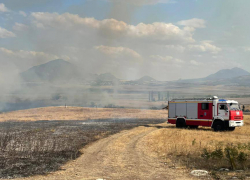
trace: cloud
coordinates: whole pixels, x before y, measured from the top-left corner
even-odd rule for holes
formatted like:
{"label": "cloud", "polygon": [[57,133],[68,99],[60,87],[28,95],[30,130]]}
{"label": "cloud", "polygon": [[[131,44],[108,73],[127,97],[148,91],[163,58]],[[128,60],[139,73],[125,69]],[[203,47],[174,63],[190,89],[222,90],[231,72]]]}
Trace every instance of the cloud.
{"label": "cloud", "polygon": [[27,17],[27,14],[23,11],[19,11],[19,14],[25,17]]}
{"label": "cloud", "polygon": [[[172,71],[173,68],[184,69],[192,65],[190,61],[194,59],[194,55],[204,55],[203,60],[212,59],[211,55],[222,50],[209,41],[196,42],[193,37],[196,28],[188,26],[180,27],[171,23],[160,22],[131,24],[113,19],[108,19],[98,20],[94,18],[84,17],[75,14],[67,13],[62,14],[43,12],[32,12],[30,17],[31,22],[28,32],[30,32],[29,40],[40,50],[49,54],[59,54],[62,52],[69,57],[71,62],[84,67],[86,72],[99,73],[110,72],[125,79],[129,75],[127,70],[132,67],[138,70],[138,74],[142,74],[146,72],[155,76],[161,77],[160,72],[165,70]],[[26,33],[24,30],[22,33]],[[172,77],[168,77],[170,80]]]}
{"label": "cloud", "polygon": [[[2,47],[0,53],[1,61],[12,62],[19,72],[39,64],[45,63],[51,60],[60,58],[68,60],[72,63],[82,68],[84,73],[103,73],[110,72],[120,78],[127,79],[127,77],[134,79],[134,75],[139,76],[147,74],[163,80],[170,80],[181,75],[175,76],[176,69],[182,70],[187,74],[192,74],[193,69],[197,69],[208,61],[210,65],[215,61],[212,57],[222,50],[210,41],[206,41],[196,42],[193,37],[196,32],[197,25],[193,27],[189,26],[181,26],[170,23],[159,22],[131,24],[114,19],[108,19],[98,20],[94,18],[84,17],[75,14],[67,13],[62,14],[43,12],[32,12],[22,25],[18,20],[13,26],[13,33],[17,33],[19,42],[13,45],[13,50]],[[195,61],[196,55],[203,55],[203,57],[198,59],[200,61]],[[132,75],[129,69],[133,69],[133,75]],[[23,47],[19,46],[24,42]],[[21,50],[17,49],[24,49],[27,51]],[[197,62],[202,64],[197,65]]]}
{"label": "cloud", "polygon": [[[222,49],[212,44],[212,41],[202,41],[199,43],[194,43],[196,44],[191,43],[182,45],[165,45],[166,50],[174,52],[185,53],[205,53],[205,52],[209,53],[216,54],[222,51]],[[200,57],[202,55],[200,54],[195,54],[194,56]],[[246,51],[247,51],[247,48],[242,48]],[[249,50],[250,52],[250,47]]]}
{"label": "cloud", "polygon": [[155,55],[151,55],[153,56],[149,56],[152,58],[154,63],[155,63],[155,61],[159,63],[159,64],[164,63],[170,63],[175,64],[184,63],[184,61],[180,59],[172,57],[173,56],[165,56]]}
{"label": "cloud", "polygon": [[179,25],[195,28],[204,28],[206,27],[205,24],[206,23],[205,20],[196,18],[192,18],[194,19],[184,20],[177,22],[178,26]]}
{"label": "cloud", "polygon": [[31,67],[36,65],[45,63],[53,59],[57,59],[61,57],[60,56],[52,55],[53,54],[48,54],[44,52],[29,51],[19,50],[12,50],[2,47],[0,47],[0,65],[1,63],[0,70],[0,82],[3,83],[8,83],[12,79],[16,81],[16,75],[26,70]]}
{"label": "cloud", "polygon": [[14,58],[29,59],[33,60],[32,59],[40,58],[44,60],[47,60],[58,59],[61,57],[54,55],[48,54],[43,52],[29,51],[19,50],[15,51],[11,50],[1,47],[0,48],[0,53],[3,55],[8,56]]}
{"label": "cloud", "polygon": [[14,26],[13,25],[13,30],[18,31],[23,31],[28,29],[29,27],[23,24],[19,23],[16,22]]}
{"label": "cloud", "polygon": [[168,50],[175,51],[183,53],[186,49],[186,47],[181,45],[167,45],[164,47]]}
{"label": "cloud", "polygon": [[201,63],[198,62],[194,60],[192,60],[191,59],[190,64],[197,66],[201,64]]}
{"label": "cloud", "polygon": [[[240,47],[239,49],[243,50],[245,52],[250,52],[250,46],[243,46],[245,47]],[[234,50],[235,50],[235,49],[234,48]]]}
{"label": "cloud", "polygon": [[250,51],[250,47],[242,47],[242,49],[246,52]]}
{"label": "cloud", "polygon": [[0,27],[0,38],[9,38],[17,36],[12,32]]}
{"label": "cloud", "polygon": [[158,55],[152,55],[151,57],[152,59],[164,62],[169,62],[173,60],[173,57],[171,56],[165,56],[165,57]]}
{"label": "cloud", "polygon": [[138,39],[145,40],[153,42],[162,42],[167,44],[186,43],[194,42],[194,39],[192,38],[192,34],[189,30],[181,29],[177,26],[170,23],[163,23],[157,22],[150,24],[139,23],[138,25],[131,25],[124,22],[113,19],[105,19],[100,21],[93,18],[83,18],[73,14],[67,13],[60,15],[57,13],[47,13],[40,12],[36,13],[32,13],[33,21],[33,25],[38,28],[42,29],[46,29],[50,28],[57,29],[79,33],[85,34],[88,29],[91,33],[95,33],[92,31],[95,31],[101,36],[105,38],[114,39],[125,37],[125,38]]}
{"label": "cloud", "polygon": [[138,6],[145,5],[153,5],[161,3],[173,3],[173,1],[169,0],[107,0],[114,3],[125,3],[134,5]]}
{"label": "cloud", "polygon": [[129,48],[123,47],[113,47],[105,46],[101,45],[103,46],[97,46],[94,48],[105,54],[109,56],[114,57],[129,56],[135,58],[139,58],[141,57],[140,54],[139,54],[135,51]]}
{"label": "cloud", "polygon": [[136,26],[130,26],[128,33],[129,35],[133,37],[146,38],[150,39],[154,41],[155,40],[167,42],[169,42],[169,44],[171,44],[175,42],[181,42],[179,43],[188,42],[192,42],[194,41],[191,34],[188,32],[179,28],[179,27],[174,25],[170,23],[162,23],[156,22],[152,24],[147,24],[141,23]]}
{"label": "cloud", "polygon": [[9,9],[2,3],[0,3],[0,12],[9,12]]}
{"label": "cloud", "polygon": [[46,27],[53,27],[55,28],[59,26],[60,29],[62,26],[66,28],[69,28],[73,26],[80,25],[80,26],[83,25],[95,28],[97,28],[100,26],[100,22],[97,20],[93,18],[82,18],[79,16],[74,14],[66,13],[60,15],[57,13],[38,12],[34,12],[30,15],[35,19],[34,24],[38,26],[37,27],[41,28],[41,27],[45,28]]}
{"label": "cloud", "polygon": [[33,51],[17,50],[13,50],[2,47],[0,47],[0,64],[1,62],[2,66],[0,66],[0,71],[5,71],[5,70],[9,71],[21,72],[27,70],[27,69],[37,65],[45,63],[52,60],[59,59],[70,60],[70,58],[68,56],[64,55],[60,55],[50,54],[45,52]]}
{"label": "cloud", "polygon": [[212,45],[210,41],[202,41],[201,44],[197,45],[188,45],[189,50],[197,52],[207,52],[215,54],[219,53],[222,49],[214,45]]}

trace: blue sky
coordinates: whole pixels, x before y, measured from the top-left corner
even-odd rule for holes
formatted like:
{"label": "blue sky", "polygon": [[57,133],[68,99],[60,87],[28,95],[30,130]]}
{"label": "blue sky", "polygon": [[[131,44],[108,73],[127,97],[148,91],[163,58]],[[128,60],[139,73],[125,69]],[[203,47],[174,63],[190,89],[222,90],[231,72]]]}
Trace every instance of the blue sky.
{"label": "blue sky", "polygon": [[181,78],[194,78],[204,77],[221,69],[227,68],[240,67],[250,71],[250,38],[249,9],[250,1],[246,0],[144,0],[135,1],[131,0],[52,0],[0,0],[0,56],[6,67],[2,67],[2,72],[9,68],[14,72],[21,72],[35,65],[41,64],[57,58],[61,58],[83,67],[86,72],[101,73],[110,72],[121,78],[128,79],[135,79],[147,74],[159,80],[173,80]]}

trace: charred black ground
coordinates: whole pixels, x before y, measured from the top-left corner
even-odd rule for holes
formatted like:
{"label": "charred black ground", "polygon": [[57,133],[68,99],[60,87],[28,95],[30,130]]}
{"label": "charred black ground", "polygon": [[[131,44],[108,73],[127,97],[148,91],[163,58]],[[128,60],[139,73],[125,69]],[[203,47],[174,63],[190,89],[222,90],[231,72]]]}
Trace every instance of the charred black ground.
{"label": "charred black ground", "polygon": [[149,124],[156,124],[166,122],[166,119],[154,119],[150,120],[140,119],[105,119],[107,120],[69,121],[47,121],[25,122],[4,122],[0,123],[0,178],[8,178],[27,177],[33,175],[44,174],[61,169],[60,166],[70,160],[75,159],[81,155],[80,150],[82,148],[86,145],[97,140],[119,132],[123,130],[131,129],[135,127],[148,125]]}

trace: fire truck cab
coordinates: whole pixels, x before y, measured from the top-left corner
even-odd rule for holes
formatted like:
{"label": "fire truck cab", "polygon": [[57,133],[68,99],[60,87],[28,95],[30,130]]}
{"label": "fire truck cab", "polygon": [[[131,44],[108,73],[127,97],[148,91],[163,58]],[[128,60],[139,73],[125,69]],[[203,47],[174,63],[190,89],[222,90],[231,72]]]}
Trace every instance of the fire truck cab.
{"label": "fire truck cab", "polygon": [[183,128],[188,126],[191,128],[198,128],[198,126],[204,126],[213,128],[216,131],[221,131],[226,130],[233,131],[237,127],[243,126],[243,113],[237,101],[231,100],[220,99],[215,96],[211,98],[182,99],[174,99],[171,101],[169,103],[168,123],[175,124],[177,128]]}

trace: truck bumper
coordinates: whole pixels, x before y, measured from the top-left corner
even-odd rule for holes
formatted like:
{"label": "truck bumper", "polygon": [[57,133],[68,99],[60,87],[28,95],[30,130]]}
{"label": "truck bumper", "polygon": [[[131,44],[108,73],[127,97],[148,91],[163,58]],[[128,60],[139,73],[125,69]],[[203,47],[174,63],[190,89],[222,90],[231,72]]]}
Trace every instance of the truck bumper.
{"label": "truck bumper", "polygon": [[240,127],[244,125],[244,124],[243,120],[237,121],[230,120],[229,123],[229,127]]}

